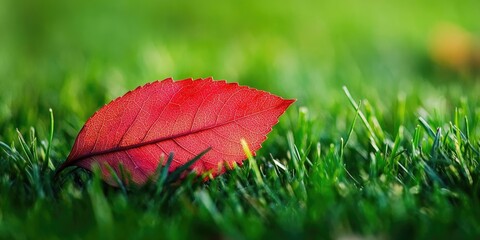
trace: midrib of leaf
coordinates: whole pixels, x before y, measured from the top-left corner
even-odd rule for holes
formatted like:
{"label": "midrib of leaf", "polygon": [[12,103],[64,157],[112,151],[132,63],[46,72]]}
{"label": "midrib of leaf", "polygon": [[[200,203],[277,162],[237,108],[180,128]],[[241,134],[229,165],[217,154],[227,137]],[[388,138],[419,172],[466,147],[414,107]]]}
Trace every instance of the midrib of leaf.
{"label": "midrib of leaf", "polygon": [[232,123],[236,123],[236,122],[246,118],[252,117],[259,114],[273,110],[283,105],[291,103],[292,100],[283,100],[285,101],[273,107],[247,115],[222,123],[213,125],[206,127],[204,127],[194,131],[189,131],[170,136],[166,137],[159,138],[148,141],[130,145],[118,147],[113,148],[101,151],[89,153],[89,154],[82,155],[68,162],[68,163],[65,167],[72,165],[77,162],[86,159],[96,156],[103,155],[111,153],[124,151],[149,145],[162,142],[168,140],[170,140],[197,133],[224,126]]}

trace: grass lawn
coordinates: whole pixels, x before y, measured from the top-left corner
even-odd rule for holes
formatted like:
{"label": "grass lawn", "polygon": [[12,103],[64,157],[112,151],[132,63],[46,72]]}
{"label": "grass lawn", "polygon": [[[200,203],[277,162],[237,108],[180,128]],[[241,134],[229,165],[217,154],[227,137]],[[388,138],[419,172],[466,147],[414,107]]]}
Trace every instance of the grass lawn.
{"label": "grass lawn", "polygon": [[[319,239],[478,239],[480,232],[480,24],[478,18],[479,2],[471,0],[452,1],[438,0],[389,2],[372,0],[308,1],[243,1],[233,4],[221,1],[149,1],[133,4],[126,1],[0,1],[0,239],[263,239],[269,237],[288,239],[308,238]],[[142,187],[114,188],[104,183],[97,173],[71,168],[54,180],[55,169],[65,160],[79,131],[89,116],[109,101],[136,87],[155,80],[170,77],[177,79],[210,77],[266,90],[286,98],[296,98],[297,102],[282,116],[254,160],[215,179],[200,184],[191,177],[173,184],[152,183]]]}

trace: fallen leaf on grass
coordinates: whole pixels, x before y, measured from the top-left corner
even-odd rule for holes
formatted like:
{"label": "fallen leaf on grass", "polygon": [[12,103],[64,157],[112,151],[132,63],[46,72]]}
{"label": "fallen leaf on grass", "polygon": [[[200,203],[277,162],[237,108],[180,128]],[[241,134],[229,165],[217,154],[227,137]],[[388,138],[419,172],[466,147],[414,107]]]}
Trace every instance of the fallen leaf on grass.
{"label": "fallen leaf on grass", "polygon": [[167,159],[169,153],[174,152],[174,158],[168,170],[173,171],[207,149],[211,149],[189,168],[199,174],[210,171],[214,177],[225,172],[225,163],[231,165],[235,162],[240,165],[246,157],[241,144],[241,139],[245,139],[253,153],[259,149],[278,119],[295,100],[287,100],[269,93],[233,83],[222,81],[215,81],[211,78],[194,80],[190,79],[175,81],[169,79],[153,82],[129,92],[106,105],[95,113],[82,128],[66,161],[58,168],[57,173],[70,166],[77,166],[91,170],[94,163],[99,165],[105,181],[112,185],[118,185],[112,178],[112,168],[118,176],[122,175],[122,168],[129,173],[133,182],[141,185],[154,177],[159,164],[165,165],[160,159]]}

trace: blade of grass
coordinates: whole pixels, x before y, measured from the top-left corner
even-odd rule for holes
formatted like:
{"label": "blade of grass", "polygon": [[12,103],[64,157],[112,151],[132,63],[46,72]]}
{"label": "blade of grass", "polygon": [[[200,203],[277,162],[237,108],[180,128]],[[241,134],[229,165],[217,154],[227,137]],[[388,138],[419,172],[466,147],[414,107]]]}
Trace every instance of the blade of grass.
{"label": "blade of grass", "polygon": [[260,185],[264,185],[264,182],[257,164],[256,160],[254,159],[252,154],[245,139],[241,138],[241,143],[243,150],[247,157],[249,164],[255,175],[255,179],[256,183]]}
{"label": "blade of grass", "polygon": [[345,94],[349,100],[355,111],[358,111],[358,116],[359,114],[360,118],[364,124],[370,134],[371,137],[373,138],[371,142],[372,146],[377,151],[379,151],[378,142],[379,141],[378,138],[373,130],[373,129],[368,121],[362,112],[362,111],[357,110],[359,109],[359,106],[353,98],[350,93],[347,87],[345,86],[341,87],[343,88]]}
{"label": "blade of grass", "polygon": [[47,164],[44,165],[44,169],[46,167],[48,167],[52,170],[56,169],[55,168],[51,159],[50,153],[52,145],[54,134],[54,118],[53,111],[50,107],[49,111],[50,113],[50,129],[49,134],[48,143],[46,151],[46,158]]}
{"label": "blade of grass", "polygon": [[193,158],[183,165],[174,170],[171,174],[169,174],[166,180],[167,183],[173,182],[177,180],[181,177],[181,174],[189,168],[197,161],[208,152],[211,150],[211,147],[208,148]]}

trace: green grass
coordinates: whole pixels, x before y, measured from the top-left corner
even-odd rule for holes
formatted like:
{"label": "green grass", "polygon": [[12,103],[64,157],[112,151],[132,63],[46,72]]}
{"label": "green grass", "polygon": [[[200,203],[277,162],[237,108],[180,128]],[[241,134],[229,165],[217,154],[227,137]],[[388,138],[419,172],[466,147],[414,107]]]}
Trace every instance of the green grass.
{"label": "green grass", "polygon": [[[473,239],[480,237],[480,78],[478,74],[452,71],[435,64],[429,53],[430,37],[436,26],[444,22],[454,23],[479,37],[478,3],[474,1],[405,1],[398,3],[375,1],[308,1],[279,3],[275,1],[244,1],[236,5],[215,1],[175,3],[148,1],[144,4],[132,4],[122,1],[80,1],[76,3],[62,3],[49,0],[37,2],[0,0],[0,205],[0,239],[97,239],[206,238],[258,239],[267,237],[328,239],[354,236],[370,238]],[[256,157],[245,160],[244,165],[208,182],[198,182],[191,176],[179,183],[164,175],[159,181],[143,187],[113,188],[102,182],[98,174],[79,169],[67,169],[58,180],[53,178],[56,168],[65,160],[76,136],[88,117],[107,102],[144,83],[168,77],[177,79],[209,76],[254,87],[298,100],[280,120]]]}

